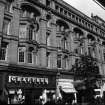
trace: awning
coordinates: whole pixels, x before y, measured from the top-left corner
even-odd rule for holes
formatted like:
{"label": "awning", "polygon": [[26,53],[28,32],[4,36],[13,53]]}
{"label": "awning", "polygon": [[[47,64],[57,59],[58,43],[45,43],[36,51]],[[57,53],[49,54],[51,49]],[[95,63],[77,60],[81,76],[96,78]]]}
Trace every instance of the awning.
{"label": "awning", "polygon": [[73,81],[69,79],[59,79],[58,84],[58,86],[61,86],[63,91],[67,93],[76,93],[77,92],[75,88],[74,89],[74,84],[72,83]]}
{"label": "awning", "polygon": [[73,88],[62,88],[63,91],[67,93],[76,93],[76,90]]}

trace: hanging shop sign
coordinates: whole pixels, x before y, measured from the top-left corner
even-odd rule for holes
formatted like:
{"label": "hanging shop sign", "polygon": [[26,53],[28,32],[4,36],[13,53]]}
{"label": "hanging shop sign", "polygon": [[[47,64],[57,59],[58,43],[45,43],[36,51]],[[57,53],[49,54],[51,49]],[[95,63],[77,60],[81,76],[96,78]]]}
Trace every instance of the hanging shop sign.
{"label": "hanging shop sign", "polygon": [[20,76],[16,76],[10,75],[8,78],[8,82],[10,83],[14,82],[15,83],[19,83],[32,84],[32,83],[37,84],[48,84],[49,82],[48,78],[44,77],[28,77]]}

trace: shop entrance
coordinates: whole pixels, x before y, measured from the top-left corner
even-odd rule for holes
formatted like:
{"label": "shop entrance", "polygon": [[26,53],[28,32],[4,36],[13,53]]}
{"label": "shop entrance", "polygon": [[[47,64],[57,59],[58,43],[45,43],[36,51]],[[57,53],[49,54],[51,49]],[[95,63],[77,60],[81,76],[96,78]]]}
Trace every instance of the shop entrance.
{"label": "shop entrance", "polygon": [[42,94],[42,89],[26,89],[24,90],[25,100],[25,104],[37,104],[39,100],[39,98]]}

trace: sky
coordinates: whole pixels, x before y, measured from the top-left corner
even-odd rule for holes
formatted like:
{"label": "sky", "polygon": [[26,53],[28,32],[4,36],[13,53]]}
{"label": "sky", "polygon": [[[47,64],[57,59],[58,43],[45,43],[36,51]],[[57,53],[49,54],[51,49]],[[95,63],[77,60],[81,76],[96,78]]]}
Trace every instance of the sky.
{"label": "sky", "polygon": [[95,2],[93,1],[95,0],[62,0],[64,1],[71,5],[72,6],[85,14],[90,17],[91,17],[91,14],[92,12],[94,16],[97,15],[103,19],[105,20],[105,9],[104,9],[101,7]]}

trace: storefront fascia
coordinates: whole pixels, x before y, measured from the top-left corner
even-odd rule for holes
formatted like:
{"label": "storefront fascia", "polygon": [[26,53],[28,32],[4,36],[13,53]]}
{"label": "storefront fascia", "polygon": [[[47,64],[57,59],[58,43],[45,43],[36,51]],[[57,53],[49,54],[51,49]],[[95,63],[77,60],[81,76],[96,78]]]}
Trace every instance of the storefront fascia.
{"label": "storefront fascia", "polygon": [[[44,75],[46,74],[41,75],[40,74],[32,75],[21,74],[17,73],[19,74],[11,73],[7,75],[6,83],[6,87],[10,96],[11,96],[13,97],[16,93],[17,95],[22,94],[20,95],[24,94],[22,98],[24,99],[25,97],[25,95],[28,89],[28,94],[31,95],[30,93],[31,91],[33,96],[34,95],[33,93],[37,92],[37,94],[39,94],[38,98],[39,96],[40,98],[40,96],[44,90],[47,90],[47,93],[55,93],[56,85],[56,76],[54,75]],[[11,104],[13,103],[9,102],[7,102]],[[38,91],[39,91],[41,92],[38,93]],[[10,99],[7,100],[10,101]]]}

